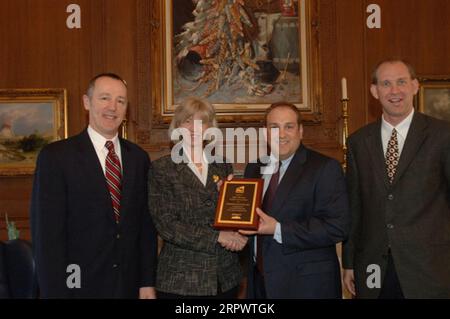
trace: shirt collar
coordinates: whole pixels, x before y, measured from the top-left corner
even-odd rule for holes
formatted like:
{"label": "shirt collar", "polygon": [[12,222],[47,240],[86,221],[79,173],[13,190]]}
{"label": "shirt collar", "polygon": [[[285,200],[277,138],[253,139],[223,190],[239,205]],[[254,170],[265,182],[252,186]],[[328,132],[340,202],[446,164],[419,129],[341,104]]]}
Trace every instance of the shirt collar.
{"label": "shirt collar", "polygon": [[291,156],[284,160],[281,160],[281,161],[271,155],[270,156],[268,165],[269,165],[273,162],[278,168],[279,163],[281,162],[280,168],[285,169],[288,167],[293,158],[295,154],[295,151]]}
{"label": "shirt collar", "polygon": [[107,139],[99,133],[89,125],[87,129],[87,131],[95,148],[97,151],[101,151],[105,146],[106,141],[110,141],[109,140],[113,142],[116,152],[116,154],[119,146],[119,141],[118,134],[117,134],[111,139]]}
{"label": "shirt collar", "polygon": [[281,165],[282,167],[286,167],[287,168],[292,160],[295,154],[295,151],[291,156],[286,159],[281,161]]}
{"label": "shirt collar", "polygon": [[399,134],[404,138],[406,138],[407,134],[413,118],[414,112],[414,108],[407,117],[402,121],[394,127],[384,119],[384,114],[382,117],[382,130],[385,130],[388,134],[389,135],[391,134],[393,129],[395,128],[398,134]]}

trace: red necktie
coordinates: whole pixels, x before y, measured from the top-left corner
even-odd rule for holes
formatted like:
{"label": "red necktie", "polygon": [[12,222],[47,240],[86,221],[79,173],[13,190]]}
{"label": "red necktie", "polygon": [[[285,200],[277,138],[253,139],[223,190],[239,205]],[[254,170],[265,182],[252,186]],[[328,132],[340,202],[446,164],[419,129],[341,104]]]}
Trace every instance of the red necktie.
{"label": "red necktie", "polygon": [[[278,186],[280,174],[280,170],[278,167],[277,170],[272,176],[270,180],[269,185],[264,196],[262,205],[262,209],[266,214],[270,214],[269,212],[272,206],[274,198],[275,198],[276,190]],[[258,270],[262,275],[264,270],[263,265],[263,252],[262,254],[263,239],[265,235],[257,235],[257,252],[256,261]]]}
{"label": "red necktie", "polygon": [[121,177],[122,179],[121,171],[121,167],[119,159],[114,149],[114,145],[111,141],[107,141],[105,145],[109,152],[106,158],[105,165],[105,174],[108,187],[111,196],[112,204],[113,209],[116,222],[117,223],[119,222],[120,214],[121,187]]}

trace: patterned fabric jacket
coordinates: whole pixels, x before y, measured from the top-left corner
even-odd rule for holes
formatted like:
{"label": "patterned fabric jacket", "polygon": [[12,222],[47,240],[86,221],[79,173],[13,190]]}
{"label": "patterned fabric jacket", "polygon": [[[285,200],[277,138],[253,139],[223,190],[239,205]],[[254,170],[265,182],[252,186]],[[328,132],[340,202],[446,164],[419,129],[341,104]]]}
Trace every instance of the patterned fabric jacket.
{"label": "patterned fabric jacket", "polygon": [[150,211],[160,236],[164,241],[158,260],[156,289],[167,293],[198,296],[215,295],[221,291],[226,291],[239,285],[242,275],[238,254],[226,250],[217,242],[219,231],[212,227],[214,219],[218,193],[214,178],[224,178],[233,171],[230,164],[210,163],[208,169],[208,174],[206,188],[199,180],[185,163],[176,164],[171,159],[170,155],[161,158],[153,162],[153,167],[149,175],[149,199]]}

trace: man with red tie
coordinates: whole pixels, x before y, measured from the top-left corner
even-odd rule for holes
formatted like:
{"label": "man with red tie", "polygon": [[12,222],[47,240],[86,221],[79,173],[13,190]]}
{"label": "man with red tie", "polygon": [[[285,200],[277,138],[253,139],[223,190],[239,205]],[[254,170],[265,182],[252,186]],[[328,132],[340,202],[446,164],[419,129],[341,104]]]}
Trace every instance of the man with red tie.
{"label": "man with red tie", "polygon": [[270,162],[266,167],[260,162],[247,164],[244,177],[264,179],[264,197],[261,209],[256,209],[261,220],[257,232],[240,230],[241,234],[256,235],[250,242],[250,258],[248,276],[248,297],[260,299],[271,298],[342,298],[340,270],[335,245],[345,239],[349,231],[350,221],[344,176],[339,162],[309,149],[302,145],[303,130],[300,113],[295,105],[285,102],[271,104],[266,113],[265,120],[268,131],[268,139],[273,155]]}
{"label": "man with red tie", "polygon": [[156,298],[154,289],[157,247],[156,232],[148,210],[147,197],[147,176],[151,161],[146,152],[136,145],[117,136],[118,130],[125,116],[128,102],[126,82],[115,74],[105,73],[96,76],[90,81],[87,92],[83,97],[84,106],[89,112],[89,125],[82,133],[65,140],[52,143],[43,148],[38,157],[34,181],[30,213],[33,245],[41,297],[47,298]]}

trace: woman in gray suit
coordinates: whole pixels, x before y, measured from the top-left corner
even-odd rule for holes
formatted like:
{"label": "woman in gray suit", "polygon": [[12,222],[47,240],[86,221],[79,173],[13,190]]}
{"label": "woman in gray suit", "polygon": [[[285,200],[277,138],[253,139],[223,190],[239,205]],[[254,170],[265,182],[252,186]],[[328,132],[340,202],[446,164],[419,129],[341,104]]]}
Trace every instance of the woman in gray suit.
{"label": "woman in gray suit", "polygon": [[245,246],[247,238],[234,231],[218,231],[212,227],[218,196],[218,182],[232,174],[232,166],[227,163],[219,163],[208,160],[204,154],[203,139],[205,131],[209,128],[216,127],[215,111],[211,104],[198,98],[189,98],[177,107],[169,130],[172,140],[178,140],[171,154],[154,161],[149,177],[149,201],[151,214],[163,243],[158,262],[156,286],[158,298],[236,298],[242,275],[237,252]]}

